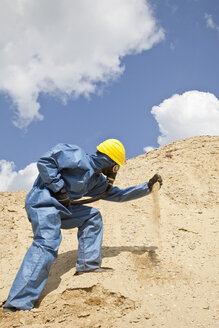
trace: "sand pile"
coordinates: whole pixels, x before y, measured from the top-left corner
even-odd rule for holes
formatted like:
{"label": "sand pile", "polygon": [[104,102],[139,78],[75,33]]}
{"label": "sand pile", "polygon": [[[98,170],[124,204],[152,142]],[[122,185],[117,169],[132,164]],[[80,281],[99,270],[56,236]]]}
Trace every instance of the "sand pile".
{"label": "sand pile", "polygon": [[[212,328],[218,326],[217,307],[217,284],[219,197],[219,137],[204,136],[181,140],[127,161],[125,168],[120,170],[116,183],[121,188],[147,181],[156,172],[160,173],[164,183],[159,193],[160,205],[159,240],[153,230],[153,217],[159,214],[154,212],[152,195],[132,202],[118,203],[99,201],[94,206],[101,210],[104,223],[104,236],[102,254],[104,266],[112,267],[115,271],[106,273],[92,273],[80,276],[74,276],[77,253],[77,230],[62,231],[63,240],[59,250],[59,255],[51,270],[47,284],[40,299],[32,311],[22,311],[11,314],[0,314],[0,327],[68,327],[111,328],[144,327],[191,328],[195,327]],[[1,258],[0,277],[0,305],[6,299],[12,282],[24,256],[32,241],[32,231],[25,212],[24,203],[26,192],[1,192],[0,197],[0,217],[1,223],[0,254]]]}

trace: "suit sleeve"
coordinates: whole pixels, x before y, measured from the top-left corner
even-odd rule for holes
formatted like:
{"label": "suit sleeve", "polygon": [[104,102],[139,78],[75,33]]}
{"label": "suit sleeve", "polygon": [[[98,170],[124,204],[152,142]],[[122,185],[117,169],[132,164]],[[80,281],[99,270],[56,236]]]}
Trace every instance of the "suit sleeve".
{"label": "suit sleeve", "polygon": [[40,159],[37,163],[37,165],[41,179],[43,180],[45,186],[53,192],[55,193],[59,191],[64,185],[64,180],[62,179],[61,170],[65,168],[73,168],[77,167],[78,163],[78,159],[81,160],[81,154],[79,149],[74,149],[67,145],[59,145],[52,150],[48,152],[42,157]]}
{"label": "suit sleeve", "polygon": [[38,160],[37,165],[39,172],[40,176],[44,183],[47,188],[48,188],[55,193],[59,191],[64,185],[64,182],[59,171],[59,165],[56,158],[55,159],[55,154],[53,153],[48,152],[45,156],[41,157],[39,161]]}
{"label": "suit sleeve", "polygon": [[113,186],[109,193],[104,199],[104,200],[118,202],[122,202],[134,200],[145,196],[151,193],[148,187],[147,182],[146,182],[135,186],[134,186],[122,189],[121,189],[117,187]]}

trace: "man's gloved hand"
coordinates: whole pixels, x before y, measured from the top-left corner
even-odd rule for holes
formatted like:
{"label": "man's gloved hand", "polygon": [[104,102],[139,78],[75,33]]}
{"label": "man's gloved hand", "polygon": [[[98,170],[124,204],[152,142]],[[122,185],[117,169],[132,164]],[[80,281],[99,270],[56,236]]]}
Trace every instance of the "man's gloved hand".
{"label": "man's gloved hand", "polygon": [[160,186],[161,187],[163,183],[162,180],[161,176],[159,174],[155,174],[148,182],[148,187],[150,191],[152,191],[153,185],[157,182],[159,182]]}
{"label": "man's gloved hand", "polygon": [[63,206],[68,207],[70,206],[70,199],[65,188],[63,186],[63,188],[53,195]]}

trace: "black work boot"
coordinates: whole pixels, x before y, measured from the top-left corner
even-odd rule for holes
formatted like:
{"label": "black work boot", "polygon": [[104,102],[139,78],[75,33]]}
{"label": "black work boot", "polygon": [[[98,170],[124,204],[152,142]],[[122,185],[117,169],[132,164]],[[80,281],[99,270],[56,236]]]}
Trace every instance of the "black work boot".
{"label": "black work boot", "polygon": [[17,311],[18,311],[18,309],[14,307],[10,307],[10,308],[5,307],[4,309],[3,307],[3,313],[13,313]]}
{"label": "black work boot", "polygon": [[98,268],[85,271],[76,271],[74,275],[81,275],[85,273],[97,273],[108,272],[112,272],[113,270],[112,268],[104,267],[100,267]]}

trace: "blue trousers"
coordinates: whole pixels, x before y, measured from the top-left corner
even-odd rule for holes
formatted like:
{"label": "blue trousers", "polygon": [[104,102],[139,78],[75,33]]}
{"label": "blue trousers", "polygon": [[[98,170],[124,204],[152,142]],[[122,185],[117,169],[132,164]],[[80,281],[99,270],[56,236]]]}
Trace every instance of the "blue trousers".
{"label": "blue trousers", "polygon": [[60,229],[67,229],[78,228],[78,257],[76,267],[76,271],[88,271],[99,267],[101,262],[101,252],[103,229],[102,219],[99,211],[95,208],[79,205],[70,207],[68,210],[62,206],[58,209],[56,206],[45,204],[47,206],[37,205],[26,207],[29,219],[31,221],[34,237],[33,243],[28,250],[11,288],[9,295],[4,307],[15,307],[24,310],[31,310],[35,302],[39,297],[43,289],[48,278],[49,272],[52,262],[56,259],[60,243],[62,238]]}

